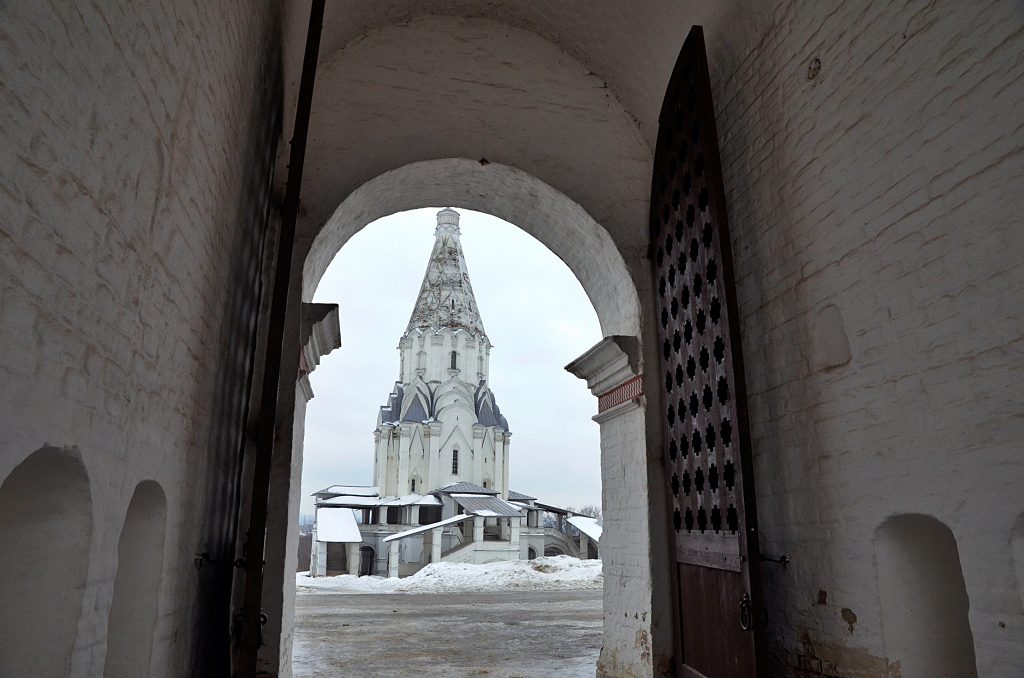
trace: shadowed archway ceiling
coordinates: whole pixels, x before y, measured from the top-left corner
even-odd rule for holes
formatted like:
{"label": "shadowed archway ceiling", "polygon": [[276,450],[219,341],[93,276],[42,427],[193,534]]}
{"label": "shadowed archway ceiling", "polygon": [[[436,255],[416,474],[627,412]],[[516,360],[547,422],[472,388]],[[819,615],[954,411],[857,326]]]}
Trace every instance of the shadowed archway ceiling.
{"label": "shadowed archway ceiling", "polygon": [[[566,194],[606,228],[628,261],[641,257],[646,244],[646,223],[653,145],[661,99],[680,45],[692,23],[704,23],[709,33],[727,21],[735,34],[738,22],[752,26],[756,18],[729,2],[473,2],[445,1],[330,2],[326,13],[311,123],[299,240],[306,247],[336,207],[357,187],[381,174],[413,162],[459,157],[517,167]],[[294,101],[308,17],[307,2],[284,3],[286,102]],[[294,105],[285,106],[285,131],[290,130]]]}

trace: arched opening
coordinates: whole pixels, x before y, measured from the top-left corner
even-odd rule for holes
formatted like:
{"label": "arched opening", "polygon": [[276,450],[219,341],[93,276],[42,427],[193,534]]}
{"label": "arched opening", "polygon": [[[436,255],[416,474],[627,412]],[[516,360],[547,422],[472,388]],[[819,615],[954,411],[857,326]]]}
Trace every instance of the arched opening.
{"label": "arched opening", "polygon": [[[423,269],[438,246],[442,211],[434,207],[380,221],[339,252],[336,263],[317,291],[315,303],[339,303],[344,346],[319,366],[310,379],[317,395],[306,412],[304,466],[311,470],[327,450],[333,459],[366,448],[367,469],[356,476],[318,476],[316,481],[307,480],[303,497],[320,487],[376,493],[389,505],[385,523],[361,528],[362,545],[374,551],[360,550],[360,571],[366,571],[365,559],[377,557],[376,575],[407,576],[444,559],[483,565],[505,560],[533,559],[543,554],[548,526],[528,521],[527,512],[511,517],[488,517],[482,512],[480,521],[449,524],[386,543],[383,538],[411,530],[404,520],[430,524],[455,518],[439,489],[460,480],[508,501],[531,503],[535,496],[558,505],[600,502],[601,448],[593,395],[563,367],[602,339],[600,320],[577,277],[545,247],[513,224],[462,209],[462,243],[486,332],[453,331],[424,332],[409,323],[418,308],[416,291],[427,285]],[[323,445],[315,432],[337,429],[338,414],[353,411],[376,393],[381,403],[372,437],[366,435],[367,415],[360,414],[354,439]],[[364,374],[370,342],[360,343],[359,330],[396,319],[396,328],[372,344],[385,351],[371,362],[383,364],[387,377]],[[506,430],[520,437],[519,460],[533,452],[540,474],[528,476],[516,467],[516,448],[505,458]],[[368,296],[361,291],[374,287],[380,269],[371,267],[365,279],[355,279],[358,263],[385,260],[388,266],[387,286]],[[585,479],[588,494],[555,496],[523,480],[528,477],[568,487]],[[332,383],[368,385],[359,402],[341,404],[332,392]],[[525,420],[545,421],[545,454],[526,442]],[[551,271],[557,271],[559,284],[573,288],[565,295],[559,285],[536,290],[523,283],[523,275],[551,281]],[[307,603],[305,586],[298,599],[296,638],[304,638]],[[393,243],[422,237],[408,262]],[[508,391],[515,388],[518,401],[534,401],[529,415],[509,404]],[[423,375],[403,375],[404,369],[423,351]],[[594,662],[600,647],[595,633],[581,653]],[[456,368],[477,364],[476,373],[449,374],[457,341]],[[462,299],[454,307],[440,295],[439,313],[455,313],[466,306]],[[498,297],[481,297],[480,278],[501,291]],[[538,363],[558,388],[551,390],[535,374]],[[392,496],[408,491],[410,477],[416,477],[417,498]],[[465,382],[466,390],[438,390],[447,380]],[[401,502],[411,502],[398,525],[392,518]],[[602,604],[600,590],[587,591],[591,607]],[[359,503],[361,498],[347,495],[323,501]],[[469,429],[455,423],[468,405]],[[395,382],[393,360],[401,380],[388,397],[385,389]],[[383,232],[378,250],[363,249],[366,242],[378,242],[377,232]],[[388,356],[397,337],[400,360]],[[582,440],[587,456],[570,464],[576,456]],[[408,276],[414,277],[409,295],[401,287]],[[521,243],[519,251],[490,243]],[[561,403],[556,417],[552,414],[551,402]],[[620,319],[630,308],[615,306]],[[579,614],[574,606],[566,606],[566,615]],[[582,311],[586,323],[573,325]],[[410,230],[396,233],[391,223]],[[343,581],[319,585],[350,586]],[[331,378],[335,366],[345,370]],[[443,506],[429,506],[435,497]],[[390,476],[401,479],[393,488]]]}
{"label": "arched opening", "polygon": [[915,513],[891,517],[877,528],[875,534],[875,557],[881,608],[882,633],[888,659],[901,665],[903,676],[977,676],[973,636],[968,617],[969,603],[955,537],[947,525],[932,517]]}
{"label": "arched opening", "polygon": [[107,650],[104,675],[112,677],[149,674],[154,631],[158,614],[158,597],[163,568],[163,553],[166,525],[166,500],[163,491],[155,481],[144,481],[137,486],[128,508],[118,543],[117,566],[111,607],[108,615]]}
{"label": "arched opening", "polygon": [[564,551],[559,547],[553,545],[545,546],[544,555],[549,557],[554,556],[565,555]]}
{"label": "arched opening", "polygon": [[360,557],[359,576],[368,576],[374,574],[375,550],[369,546],[361,546],[359,550]]}
{"label": "arched opening", "polygon": [[[576,202],[550,185],[519,169],[497,163],[485,164],[466,158],[445,158],[415,162],[383,173],[353,190],[334,211],[313,242],[305,259],[302,275],[302,300],[311,301],[324,272],[347,241],[364,227],[385,216],[422,207],[448,205],[489,214],[517,226],[537,239],[568,266],[589,298],[597,315],[603,335],[640,336],[640,306],[635,285],[620,251],[605,229]],[[422,368],[425,354],[417,354],[417,369]]]}
{"label": "arched opening", "polygon": [[335,542],[326,542],[326,562],[325,573],[328,577],[347,573],[348,571],[346,544]]}
{"label": "arched opening", "polygon": [[88,569],[92,516],[91,494],[87,474],[76,450],[44,448],[35,452],[17,466],[0,486],[0,631],[0,676],[50,676],[67,675],[74,645]]}

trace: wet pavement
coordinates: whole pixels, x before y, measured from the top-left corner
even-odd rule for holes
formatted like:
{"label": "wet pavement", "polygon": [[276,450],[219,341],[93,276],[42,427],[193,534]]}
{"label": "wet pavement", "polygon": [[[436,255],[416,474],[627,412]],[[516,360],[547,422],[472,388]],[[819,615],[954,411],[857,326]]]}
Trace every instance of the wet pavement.
{"label": "wet pavement", "polygon": [[449,677],[524,678],[592,678],[601,643],[602,591],[594,590],[457,594],[357,594],[299,593],[296,598],[293,664],[295,678],[348,677],[395,678],[444,676]]}

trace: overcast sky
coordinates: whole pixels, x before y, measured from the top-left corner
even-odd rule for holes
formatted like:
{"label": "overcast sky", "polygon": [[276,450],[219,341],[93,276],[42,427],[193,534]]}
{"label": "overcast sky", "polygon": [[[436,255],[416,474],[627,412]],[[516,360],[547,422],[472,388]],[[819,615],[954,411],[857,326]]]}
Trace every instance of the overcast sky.
{"label": "overcast sky", "polygon": [[[483,325],[493,346],[490,361],[490,385],[513,433],[510,451],[510,488],[559,506],[601,504],[599,428],[590,418],[596,413],[596,401],[583,382],[565,371],[563,367],[601,339],[597,317],[580,284],[565,264],[533,237],[501,219],[455,207],[460,213],[461,240]],[[311,493],[333,484],[371,485],[373,480],[373,435],[378,409],[391,391],[399,371],[398,341],[407,326],[433,244],[437,207],[400,213],[375,221],[353,237],[332,262],[315,293],[315,301],[339,303],[342,347],[325,357],[310,378],[315,396],[307,407],[302,485],[302,514],[313,512]]]}

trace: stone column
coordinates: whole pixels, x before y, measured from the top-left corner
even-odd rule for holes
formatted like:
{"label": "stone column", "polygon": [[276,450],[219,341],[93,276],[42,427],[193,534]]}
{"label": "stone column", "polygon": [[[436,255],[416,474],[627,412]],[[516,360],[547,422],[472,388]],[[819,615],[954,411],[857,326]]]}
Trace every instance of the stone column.
{"label": "stone column", "polygon": [[440,562],[442,557],[442,540],[443,528],[441,527],[432,529],[431,554],[430,562]]}
{"label": "stone column", "polygon": [[487,469],[488,464],[484,464],[485,456],[485,452],[483,447],[483,443],[486,427],[479,424],[474,424],[472,428],[472,473],[471,477],[479,480],[473,482],[482,482],[486,474],[493,476],[493,470]]}
{"label": "stone column", "polygon": [[510,535],[511,549],[518,552],[520,543],[521,518],[511,518]]}
{"label": "stone column", "polygon": [[326,576],[327,554],[327,546],[326,542],[316,541],[314,543],[315,556],[315,572],[311,572],[311,576],[318,577]]}
{"label": "stone column", "polygon": [[377,508],[378,512],[377,525],[387,525],[387,514],[388,510],[386,506],[381,506]]}
{"label": "stone column", "polygon": [[579,537],[580,559],[589,559],[589,538],[586,534],[581,531]]}
{"label": "stone column", "polygon": [[484,518],[481,516],[473,516],[473,542],[484,542]]}
{"label": "stone column", "polygon": [[413,505],[408,508],[409,512],[408,523],[411,525],[419,525],[419,513],[420,509],[419,505]]}
{"label": "stone column", "polygon": [[357,576],[359,573],[359,560],[360,550],[359,552],[360,542],[353,542],[346,545],[346,557],[348,574]]}
{"label": "stone column", "polygon": [[398,452],[398,467],[397,484],[394,488],[395,495],[401,496],[409,492],[409,473],[412,439],[412,427],[408,425],[403,425],[401,441]]}
{"label": "stone column", "polygon": [[391,541],[390,543],[388,562],[388,577],[399,577],[399,540]]}
{"label": "stone column", "polygon": [[427,484],[422,493],[428,492],[440,486],[444,463],[439,457],[440,452],[442,423],[435,421],[430,424],[424,432],[424,435],[428,437],[429,447],[427,451],[428,459],[428,471],[426,480]]}
{"label": "stone column", "polygon": [[[600,544],[604,576],[603,598],[605,610],[629,609],[640,614],[638,618],[607,615],[604,620],[603,646],[599,661],[603,669],[598,675],[619,675],[623,666],[672,664],[672,623],[652,625],[650,619],[672,619],[672,597],[656,593],[671,588],[670,568],[654,568],[654,563],[669,562],[666,516],[663,510],[663,473],[657,445],[648,446],[645,408],[647,404],[640,364],[640,342],[633,336],[612,336],[604,339],[566,367],[567,371],[586,381],[589,389],[598,399],[598,414],[592,419],[600,425],[601,443],[603,530]],[[643,634],[651,638],[649,656],[639,655],[636,639]]]}

